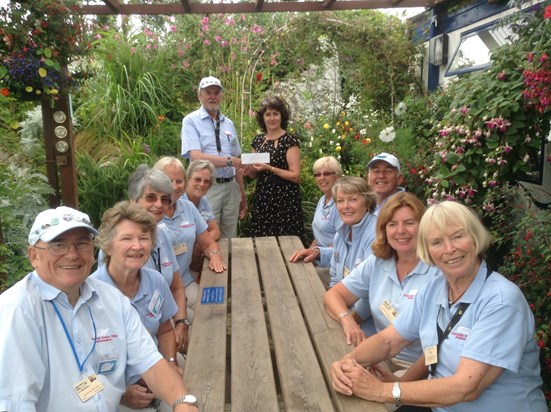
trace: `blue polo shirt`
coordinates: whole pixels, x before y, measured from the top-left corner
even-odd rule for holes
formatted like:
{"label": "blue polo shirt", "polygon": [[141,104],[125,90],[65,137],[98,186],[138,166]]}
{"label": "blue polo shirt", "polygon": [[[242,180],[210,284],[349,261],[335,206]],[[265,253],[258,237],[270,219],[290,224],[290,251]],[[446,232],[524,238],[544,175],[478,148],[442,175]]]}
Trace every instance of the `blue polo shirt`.
{"label": "blue polo shirt", "polygon": [[[132,376],[140,376],[162,358],[153,341],[130,302],[120,291],[105,282],[88,277],[80,287],[80,296],[75,306],[71,306],[65,293],[40,279],[36,272],[32,272],[11,288],[0,295],[0,322],[3,331],[0,336],[0,410],[21,411],[70,411],[109,412],[118,410],[120,400]],[[86,402],[82,402],[74,389],[74,385],[94,373],[105,388]],[[83,371],[80,371],[67,336],[52,303],[54,302],[66,326],[80,363],[84,362]]]}
{"label": "blue polo shirt", "polygon": [[[198,205],[196,207],[200,214],[207,223],[216,219],[216,218],[212,210],[212,208],[206,196],[204,196],[199,199]],[[186,192],[180,197],[191,202]]]}
{"label": "blue polo shirt", "polygon": [[189,268],[192,258],[193,248],[197,237],[207,230],[208,226],[193,203],[187,200],[181,198],[176,202],[174,215],[171,217],[165,215],[159,227],[159,231],[165,231],[169,236],[174,249],[184,284],[185,288],[194,281]]}
{"label": "blue polo shirt", "polygon": [[463,357],[502,368],[503,372],[497,380],[480,394],[479,398],[471,402],[458,404],[444,408],[432,407],[433,411],[440,412],[504,411],[547,412],[547,407],[540,387],[542,380],[540,376],[539,351],[534,335],[535,328],[533,315],[520,289],[514,284],[495,271],[487,278],[487,264],[482,262],[477,275],[458,303],[448,307],[448,283],[444,276],[436,276],[431,278],[426,286],[420,290],[410,307],[398,315],[393,324],[400,335],[410,341],[421,340],[423,350],[438,343],[436,322],[444,331],[462,301],[470,304],[447,338],[442,342],[438,355],[438,362],[435,378],[450,376],[456,372],[459,361]]}
{"label": "blue polo shirt", "polygon": [[[388,301],[399,315],[406,307],[412,303],[420,289],[433,277],[441,274],[438,268],[419,262],[415,268],[400,283],[396,271],[396,262],[394,258],[384,260],[373,255],[370,256],[351,272],[342,282],[346,289],[359,299],[355,306],[356,311],[363,317],[365,316],[363,312],[361,303],[369,308],[369,312],[373,318],[375,327],[377,332],[381,331],[391,323],[380,308],[384,301]],[[404,349],[396,358],[413,363],[423,354],[420,342],[416,341]]]}
{"label": "blue polo shirt", "polygon": [[320,256],[317,261],[319,267],[321,262],[330,262],[333,249],[333,242],[337,229],[342,223],[333,198],[325,205],[326,197],[324,194],[318,201],[312,222],[312,228],[315,240],[320,251]]}
{"label": "blue polo shirt", "polygon": [[[376,218],[373,214],[367,212],[360,222],[351,227],[343,223],[337,230],[333,244],[333,251],[331,259],[330,270],[331,281],[329,286],[332,287],[350,273],[350,271],[356,267],[369,256],[372,255],[371,245],[375,239],[375,228]],[[350,234],[352,234],[352,242],[350,239]]]}
{"label": "blue polo shirt", "polygon": [[[215,130],[216,124],[204,108],[201,106],[199,109],[185,116],[182,122],[181,136],[182,146],[182,157],[190,159],[189,152],[193,150],[201,151],[202,153],[225,157],[239,157],[241,153],[237,132],[232,121],[219,112],[220,128],[219,136],[220,138],[221,152],[218,152],[216,143]],[[216,168],[216,178],[227,178],[235,176],[235,167],[220,167]]]}

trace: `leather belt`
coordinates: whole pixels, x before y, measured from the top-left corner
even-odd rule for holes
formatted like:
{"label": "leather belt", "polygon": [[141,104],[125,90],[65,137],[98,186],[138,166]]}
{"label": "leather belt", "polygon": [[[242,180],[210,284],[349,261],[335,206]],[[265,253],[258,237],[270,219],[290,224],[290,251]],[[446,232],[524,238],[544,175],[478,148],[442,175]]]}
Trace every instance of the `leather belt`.
{"label": "leather belt", "polygon": [[217,183],[226,183],[230,182],[234,180],[234,177],[231,177],[227,178],[217,178],[215,179]]}

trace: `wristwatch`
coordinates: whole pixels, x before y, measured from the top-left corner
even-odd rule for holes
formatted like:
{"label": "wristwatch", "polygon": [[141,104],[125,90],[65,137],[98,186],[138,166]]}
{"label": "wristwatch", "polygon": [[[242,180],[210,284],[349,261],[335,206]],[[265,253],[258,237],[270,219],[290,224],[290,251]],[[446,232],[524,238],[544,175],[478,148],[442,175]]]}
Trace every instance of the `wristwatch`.
{"label": "wristwatch", "polygon": [[173,412],[177,406],[181,404],[187,404],[191,406],[197,407],[197,401],[196,397],[190,394],[189,394],[177,399],[173,404],[172,406]]}
{"label": "wristwatch", "polygon": [[393,388],[392,390],[392,394],[396,408],[399,408],[401,405],[401,391],[399,382],[394,382]]}
{"label": "wristwatch", "polygon": [[231,166],[233,165],[233,161],[231,157],[228,156],[227,159],[226,164],[227,166]]}
{"label": "wristwatch", "polygon": [[188,319],[186,318],[181,318],[183,319],[178,319],[174,321],[175,326],[181,323],[182,323],[187,326],[190,326],[190,323]]}

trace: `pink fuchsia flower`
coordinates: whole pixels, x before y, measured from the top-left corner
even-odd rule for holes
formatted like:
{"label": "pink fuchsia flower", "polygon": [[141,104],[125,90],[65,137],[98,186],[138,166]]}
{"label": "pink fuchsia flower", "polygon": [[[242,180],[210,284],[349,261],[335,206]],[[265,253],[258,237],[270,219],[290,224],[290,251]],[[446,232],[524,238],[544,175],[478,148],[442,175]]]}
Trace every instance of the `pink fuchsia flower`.
{"label": "pink fuchsia flower", "polygon": [[460,110],[461,114],[466,115],[468,114],[470,109],[469,108],[464,106],[463,108],[462,106]]}
{"label": "pink fuchsia flower", "polygon": [[503,133],[507,131],[508,127],[512,124],[506,120],[500,117],[498,118],[493,118],[486,122],[486,126],[490,129],[495,129]]}
{"label": "pink fuchsia flower", "polygon": [[170,31],[172,32],[176,32],[177,31],[177,27],[175,25],[171,25],[170,27]]}
{"label": "pink fuchsia flower", "polygon": [[178,52],[177,52],[180,57],[182,57],[184,55],[184,51],[180,49],[178,49]]}
{"label": "pink fuchsia flower", "polygon": [[225,47],[228,46],[229,43],[225,40],[222,40],[220,43],[221,47]]}
{"label": "pink fuchsia flower", "polygon": [[257,25],[258,24],[254,24],[252,28],[251,29],[252,32],[258,34],[262,33],[262,27]]}
{"label": "pink fuchsia flower", "polygon": [[459,155],[463,155],[465,153],[465,149],[462,147],[458,147],[457,149],[456,147],[455,153]]}
{"label": "pink fuchsia flower", "polygon": [[234,25],[235,25],[235,20],[231,17],[227,17],[225,21],[225,24],[229,26]]}
{"label": "pink fuchsia flower", "polygon": [[217,35],[214,37],[214,38],[216,42],[220,42],[222,40],[221,36]]}
{"label": "pink fuchsia flower", "polygon": [[545,53],[543,53],[539,60],[542,64],[544,62],[548,59],[548,55]]}
{"label": "pink fuchsia flower", "polygon": [[505,147],[504,145],[502,149],[503,153],[504,153],[508,154],[512,152],[513,150],[513,148],[507,145]]}
{"label": "pink fuchsia flower", "polygon": [[494,180],[491,180],[488,182],[488,186],[492,188],[495,187],[499,186],[498,185],[498,182]]}
{"label": "pink fuchsia flower", "polygon": [[503,71],[501,71],[501,72],[497,74],[497,79],[501,81],[505,81],[507,77],[507,74]]}
{"label": "pink fuchsia flower", "polygon": [[188,60],[184,60],[182,63],[182,66],[186,69],[190,67],[190,64]]}
{"label": "pink fuchsia flower", "polygon": [[184,46],[185,49],[190,49],[191,45],[188,43],[187,42]]}
{"label": "pink fuchsia flower", "polygon": [[206,38],[203,42],[204,45],[209,45],[212,43],[207,39]]}

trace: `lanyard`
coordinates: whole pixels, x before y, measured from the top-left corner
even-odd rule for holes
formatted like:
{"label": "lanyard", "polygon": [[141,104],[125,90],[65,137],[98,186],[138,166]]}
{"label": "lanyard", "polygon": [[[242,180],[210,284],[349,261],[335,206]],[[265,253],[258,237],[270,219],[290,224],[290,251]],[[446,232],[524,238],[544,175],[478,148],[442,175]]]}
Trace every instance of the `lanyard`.
{"label": "lanyard", "polygon": [[68,341],[71,347],[74,356],[78,366],[80,372],[82,372],[85,364],[89,357],[93,352],[96,344],[97,336],[96,326],[92,314],[91,309],[87,306],[89,311],[93,326],[94,330],[94,342],[91,349],[89,353],[81,364],[79,359],[74,345],[65,323],[54,301],[50,301],[52,304],[58,317],[61,323]]}
{"label": "lanyard", "polygon": [[156,248],[151,255],[152,258],[157,270],[162,274],[161,267],[160,248]]}
{"label": "lanyard", "polygon": [[[444,341],[459,321],[470,304],[464,302],[459,305],[457,310],[447,326],[445,332],[443,332],[437,322],[438,343],[437,344],[437,354],[438,354],[441,344]],[[429,370],[430,374],[434,377],[436,371],[437,363],[430,365]],[[492,272],[490,267],[491,266],[487,265],[487,271],[486,275],[485,280],[490,276]]]}

